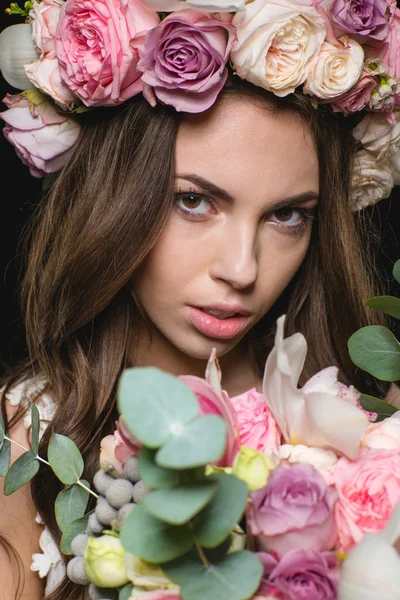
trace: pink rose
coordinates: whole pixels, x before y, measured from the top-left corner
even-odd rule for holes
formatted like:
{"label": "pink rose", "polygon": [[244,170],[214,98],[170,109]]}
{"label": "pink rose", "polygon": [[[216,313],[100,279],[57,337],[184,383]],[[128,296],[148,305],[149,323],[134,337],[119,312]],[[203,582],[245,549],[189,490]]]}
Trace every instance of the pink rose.
{"label": "pink rose", "polygon": [[205,13],[188,9],[170,14],[155,29],[133,43],[138,47],[141,57],[137,67],[143,72],[144,95],[153,107],[156,103],[156,98],[180,111],[195,113],[201,112],[213,105],[227,78],[228,71],[226,65],[233,43],[236,38],[236,29],[231,23],[232,18],[229,14]]}
{"label": "pink rose", "polygon": [[362,438],[361,445],[366,447],[382,449],[393,450],[400,452],[400,411],[387,418],[386,418],[380,422],[369,425],[366,429]]}
{"label": "pink rose", "polygon": [[[381,59],[385,68],[385,71],[391,76],[398,79],[400,78],[400,9],[396,8],[392,19],[389,26],[389,33],[380,51],[374,53],[374,57]],[[400,104],[400,93],[396,97],[396,102]]]}
{"label": "pink rose", "polygon": [[63,5],[56,33],[56,54],[60,64],[61,78],[74,94],[87,106],[106,106],[119,104],[142,91],[141,71],[137,71],[138,53],[130,44],[136,34],[147,31],[159,24],[159,16],[155,11],[146,6],[139,0],[122,1],[118,0],[69,0]]}
{"label": "pink rose", "polygon": [[64,0],[41,0],[40,2],[36,1],[33,2],[33,7],[29,14],[32,27],[32,38],[35,46],[38,52],[43,55],[49,52],[55,51],[55,35],[57,26],[60,16],[61,9],[64,3]]}
{"label": "pink rose", "polygon": [[125,463],[130,456],[138,456],[140,450],[140,443],[133,443],[129,436],[129,431],[127,435],[124,434],[127,430],[125,425],[121,427],[121,418],[116,423],[116,429],[114,433],[103,438],[100,445],[100,465],[103,470],[113,472],[120,475],[122,474]]}
{"label": "pink rose", "polygon": [[400,498],[400,455],[397,451],[362,448],[356,460],[351,461],[345,457],[340,458],[326,478],[329,483],[335,486],[339,497],[335,509],[335,516],[338,532],[338,549],[346,553],[356,544],[360,541],[364,533],[380,531],[386,524]]}
{"label": "pink rose", "polygon": [[43,177],[48,174],[61,170],[68,161],[73,152],[74,146],[78,139],[80,131],[80,126],[78,122],[64,113],[57,112],[53,106],[47,102],[42,94],[36,90],[27,90],[29,91],[11,96],[7,94],[3,101],[10,109],[0,113],[0,117],[6,122],[3,132],[7,140],[12,144],[23,163],[28,166],[32,175],[36,177]]}
{"label": "pink rose", "polygon": [[335,490],[327,486],[321,474],[310,465],[297,463],[293,465],[282,464],[271,471],[267,485],[263,488],[251,493],[247,511],[247,529],[257,549],[277,553],[280,557],[292,550],[299,548],[316,551],[329,550],[334,546],[336,539],[336,530],[333,511],[337,496]]}
{"label": "pink rose", "polygon": [[263,452],[269,449],[278,451],[280,443],[280,432],[269,408],[266,403],[264,396],[253,388],[247,392],[231,398],[231,402],[236,412],[238,423],[240,440],[240,444],[257,450]]}
{"label": "pink rose", "polygon": [[189,387],[195,394],[200,406],[201,414],[216,414],[221,416],[225,421],[228,430],[226,451],[224,455],[218,462],[218,466],[232,466],[235,457],[240,448],[237,416],[234,408],[226,392],[219,395],[213,387],[206,380],[193,376],[180,376],[179,379]]}
{"label": "pink rose", "polygon": [[335,100],[331,105],[335,112],[342,112],[346,114],[350,114],[362,110],[368,105],[372,92],[376,88],[377,83],[374,77],[364,71],[364,72],[357,84],[352,87],[350,91],[335,99]]}

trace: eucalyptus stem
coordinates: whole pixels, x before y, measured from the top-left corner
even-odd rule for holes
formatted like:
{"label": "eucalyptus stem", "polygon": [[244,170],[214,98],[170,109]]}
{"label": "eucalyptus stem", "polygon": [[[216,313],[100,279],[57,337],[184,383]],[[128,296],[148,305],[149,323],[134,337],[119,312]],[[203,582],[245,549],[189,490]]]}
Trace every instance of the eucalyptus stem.
{"label": "eucalyptus stem", "polygon": [[89,488],[78,479],[76,483],[78,485],[84,489],[89,493],[95,497],[97,500],[99,496],[92,490]]}
{"label": "eucalyptus stem", "polygon": [[200,558],[205,568],[209,568],[210,564],[205,554],[203,549],[197,541],[195,541],[195,546],[199,555]]}

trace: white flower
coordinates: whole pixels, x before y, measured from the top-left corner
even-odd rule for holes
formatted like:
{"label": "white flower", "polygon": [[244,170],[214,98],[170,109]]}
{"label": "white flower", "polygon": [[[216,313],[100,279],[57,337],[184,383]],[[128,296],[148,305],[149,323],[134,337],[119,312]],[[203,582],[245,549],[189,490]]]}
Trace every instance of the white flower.
{"label": "white flower", "polygon": [[58,60],[54,53],[48,53],[38,60],[25,66],[25,71],[31,82],[42,91],[52,97],[57,104],[64,110],[71,110],[77,102],[77,99],[62,82],[60,72]]}
{"label": "white flower", "polygon": [[157,11],[170,11],[181,10],[185,8],[195,8],[208,11],[219,12],[232,12],[238,10],[244,10],[247,3],[253,0],[218,0],[215,2],[211,2],[208,0],[143,0],[143,3]]}
{"label": "white flower", "polygon": [[[328,449],[342,453],[352,459],[357,456],[362,435],[368,423],[368,418],[364,412],[343,397],[342,387],[332,385],[332,374],[330,368],[320,372],[318,378],[313,381],[307,390],[307,383],[301,390],[297,386],[307,352],[307,344],[303,335],[298,332],[285,340],[283,336],[285,316],[278,318],[275,346],[268,357],[265,369],[263,390],[266,401],[286,442]],[[328,371],[325,384],[324,371]]]}
{"label": "white flower", "polygon": [[323,43],[320,53],[316,56],[312,62],[310,70],[304,89],[305,93],[312,94],[322,99],[333,99],[343,94],[351,89],[358,82],[363,70],[364,52],[362,46],[354,40],[341,38],[344,43],[340,46],[335,46],[327,42]]}
{"label": "white flower", "polygon": [[38,58],[38,54],[32,40],[32,28],[30,24],[20,23],[8,27],[1,32],[0,37],[0,70],[4,78],[8,84],[20,90],[25,90],[34,87],[28,78],[25,73],[24,66],[27,63]]}
{"label": "white flower", "polygon": [[389,197],[394,186],[393,169],[390,162],[382,161],[377,164],[376,154],[363,149],[356,153],[352,176],[351,205],[352,210],[359,210],[369,205],[373,205],[380,200]]}
{"label": "white flower", "polygon": [[300,444],[298,445],[284,444],[278,449],[279,458],[287,460],[290,463],[303,463],[310,464],[320,472],[333,466],[337,462],[338,458],[334,452],[322,448],[310,447]]}
{"label": "white flower", "polygon": [[[47,577],[46,586],[46,593],[50,593],[50,591],[58,585],[65,575],[66,569],[58,547],[47,528],[45,528],[40,536],[39,543],[41,549],[44,553],[37,553],[33,554],[30,569],[33,571],[37,571],[40,578]],[[39,522],[37,517],[35,521]]]}
{"label": "white flower", "polygon": [[288,0],[255,0],[248,5],[246,10],[235,15],[232,22],[236,25],[238,38],[232,49],[231,58],[234,69],[240,77],[273,92],[279,96],[285,96],[292,92],[305,81],[308,75],[311,61],[319,52],[326,35],[325,22],[309,0],[292,1]]}
{"label": "white flower", "polygon": [[400,503],[399,503],[384,529],[377,533],[365,533],[362,539],[348,554],[342,565],[339,581],[338,600],[400,600],[400,558],[394,546],[400,535]]}
{"label": "white flower", "polygon": [[379,161],[384,160],[390,156],[394,155],[400,148],[400,110],[395,110],[392,115],[395,122],[394,124],[389,123],[384,113],[368,113],[357,126],[352,131],[354,138],[360,141],[364,149],[375,154],[375,158]]}
{"label": "white flower", "polygon": [[143,560],[140,558],[135,556],[130,553],[126,552],[124,557],[127,576],[130,582],[136,586],[146,590],[169,589],[179,591],[179,586],[175,585],[166,575],[159,565],[153,564]]}
{"label": "white flower", "polygon": [[399,411],[377,423],[370,424],[366,429],[364,433],[361,445],[372,448],[396,450],[400,452],[400,411]]}
{"label": "white flower", "polygon": [[392,170],[393,179],[394,181],[394,185],[400,185],[400,148],[391,158],[390,162]]}

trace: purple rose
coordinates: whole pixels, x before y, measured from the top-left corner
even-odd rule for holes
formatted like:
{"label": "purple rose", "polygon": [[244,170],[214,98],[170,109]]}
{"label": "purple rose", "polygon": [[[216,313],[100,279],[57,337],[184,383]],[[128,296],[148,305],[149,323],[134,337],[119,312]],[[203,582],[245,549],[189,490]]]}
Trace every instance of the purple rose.
{"label": "purple rose", "polygon": [[334,0],[330,9],[331,15],[335,23],[340,27],[343,32],[355,35],[366,36],[381,41],[385,39],[389,31],[389,13],[387,0]]}
{"label": "purple rose", "polygon": [[254,491],[251,495],[251,501],[247,510],[247,526],[248,532],[256,548],[265,551],[273,551],[281,556],[292,550],[300,547],[309,550],[318,551],[332,549],[336,540],[336,528],[334,520],[333,508],[337,498],[337,492],[332,488],[328,487],[320,473],[311,465],[298,463],[291,465],[282,464],[272,471],[267,484],[264,488]]}
{"label": "purple rose", "polygon": [[374,77],[368,73],[364,72],[357,84],[350,89],[350,91],[335,99],[334,103],[332,103],[332,107],[335,112],[342,112],[345,114],[349,114],[360,111],[366,107],[370,100],[372,92],[376,87],[377,83]]}
{"label": "purple rose", "polygon": [[228,71],[226,65],[232,45],[236,38],[236,28],[231,23],[232,16],[227,13],[203,13],[190,9],[170,13],[159,25],[144,36],[136,38],[132,43],[139,51],[141,57],[137,68],[143,72],[142,81],[144,85],[143,94],[152,106],[156,105],[157,98],[163,103],[173,106],[176,110],[194,113],[202,112],[213,105],[226,80]]}
{"label": "purple rose", "polygon": [[262,594],[280,592],[286,600],[336,600],[338,583],[339,560],[334,552],[317,552],[301,550],[292,550],[278,561],[273,555],[264,553],[257,553],[264,567],[264,573],[260,589]]}
{"label": "purple rose", "polygon": [[24,164],[28,166],[32,175],[39,178],[51,173],[59,171],[68,161],[73,151],[73,147],[78,139],[80,131],[80,124],[67,114],[56,111],[54,107],[47,102],[44,95],[35,89],[20,94],[12,95],[7,94],[3,101],[9,109],[0,114],[1,118],[6,122],[3,132],[6,138],[15,148],[16,152]]}

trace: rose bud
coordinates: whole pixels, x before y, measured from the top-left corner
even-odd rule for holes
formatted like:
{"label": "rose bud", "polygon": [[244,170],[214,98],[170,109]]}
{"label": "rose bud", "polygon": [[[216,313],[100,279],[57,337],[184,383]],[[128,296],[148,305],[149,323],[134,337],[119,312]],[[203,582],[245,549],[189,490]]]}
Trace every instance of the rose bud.
{"label": "rose bud", "polygon": [[251,492],[264,487],[267,483],[270,472],[275,466],[275,465],[271,458],[261,452],[245,446],[241,446],[240,452],[237,454],[233,464],[233,474],[238,478],[245,482]]}
{"label": "rose bud", "polygon": [[87,545],[84,552],[84,565],[85,571],[88,577],[93,584],[100,587],[119,587],[125,585],[129,580],[126,571],[124,558],[125,551],[121,544],[120,539],[112,535],[103,535],[99,537],[89,537]]}

